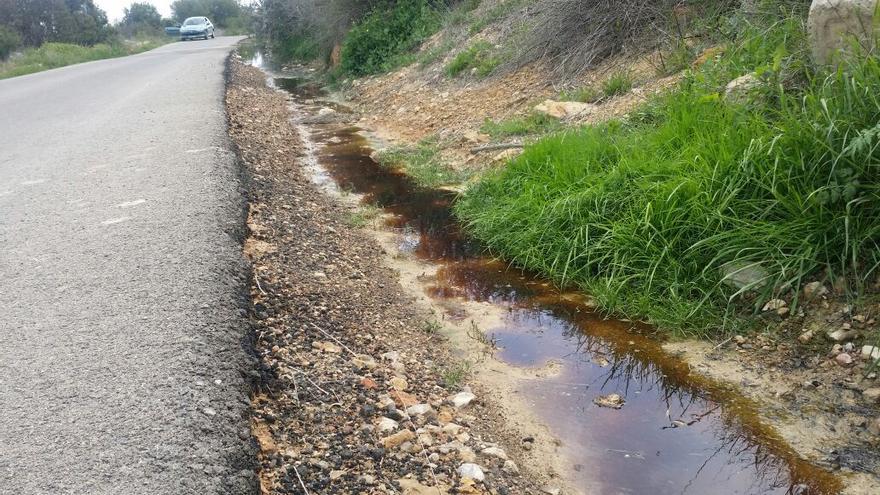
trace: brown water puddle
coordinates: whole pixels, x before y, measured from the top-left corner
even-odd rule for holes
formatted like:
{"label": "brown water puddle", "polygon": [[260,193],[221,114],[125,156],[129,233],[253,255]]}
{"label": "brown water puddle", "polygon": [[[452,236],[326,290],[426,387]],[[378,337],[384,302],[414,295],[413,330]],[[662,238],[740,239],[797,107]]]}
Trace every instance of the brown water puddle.
{"label": "brown water puddle", "polygon": [[[539,367],[552,360],[562,364],[561,374],[527,382],[524,391],[538,414],[563,441],[566,457],[573,462],[571,478],[585,494],[840,494],[841,481],[827,471],[800,459],[775,431],[757,419],[757,405],[727,387],[691,372],[685,363],[664,351],[648,327],[626,322],[607,320],[588,309],[587,299],[578,294],[560,291],[544,280],[483,256],[480,246],[464,237],[450,209],[455,193],[420,188],[403,173],[382,168],[370,158],[371,147],[358,128],[338,125],[313,125],[305,129],[315,148],[315,180],[363,195],[363,202],[381,207],[392,216],[388,226],[401,230],[401,248],[422,260],[439,265],[436,283],[427,289],[431,297],[490,302],[507,310],[503,325],[489,330],[499,347],[495,358],[520,367]],[[298,81],[275,81],[294,94],[297,112],[316,112],[322,105],[315,90],[303,90]],[[592,402],[597,396],[616,393],[627,401],[621,409],[600,408]]]}

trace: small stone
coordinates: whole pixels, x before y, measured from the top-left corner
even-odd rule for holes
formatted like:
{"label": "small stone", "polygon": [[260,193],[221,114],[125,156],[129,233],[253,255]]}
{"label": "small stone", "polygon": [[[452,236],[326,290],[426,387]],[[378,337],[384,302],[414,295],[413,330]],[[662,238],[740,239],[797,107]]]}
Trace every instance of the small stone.
{"label": "small stone", "polygon": [[560,495],[561,493],[561,488],[556,486],[550,485],[548,485],[541,488],[541,493],[548,495]]}
{"label": "small stone", "polygon": [[368,485],[373,485],[377,482],[374,476],[367,474],[363,474],[365,475],[361,475],[358,479],[358,482]]}
{"label": "small stone", "polygon": [[443,432],[449,435],[457,435],[461,431],[463,427],[457,424],[451,422],[447,422],[449,423],[444,424],[442,428]]}
{"label": "small stone", "polygon": [[391,418],[381,417],[377,423],[377,428],[380,433],[386,433],[391,431],[395,431],[398,427],[399,423]]}
{"label": "small stone", "polygon": [[810,301],[828,294],[828,290],[821,282],[816,281],[806,284],[803,288],[803,293],[806,300]]}
{"label": "small stone", "polygon": [[321,341],[316,341],[312,343],[312,347],[323,352],[330,353],[334,353],[338,354],[342,352],[342,348],[339,346],[331,342]]}
{"label": "small stone", "polygon": [[835,358],[835,360],[839,366],[848,366],[853,363],[853,359],[850,354],[844,353],[839,353]]}
{"label": "small stone", "polygon": [[844,328],[827,333],[828,338],[836,342],[841,342],[852,339],[858,336],[859,334],[858,330],[852,330]]}
{"label": "small stone", "polygon": [[367,354],[361,354],[354,357],[351,362],[357,367],[363,369],[374,369],[377,367],[377,363],[375,359]]}
{"label": "small stone", "polygon": [[459,475],[463,478],[469,478],[480,482],[484,481],[485,477],[483,470],[480,466],[474,463],[470,463],[466,462],[466,463],[461,464],[457,471]]}
{"label": "small stone", "polygon": [[389,382],[392,387],[396,390],[401,391],[405,391],[408,387],[408,382],[404,379],[400,377],[393,377]]}
{"label": "small stone", "polygon": [[868,345],[864,345],[861,350],[861,355],[863,359],[876,360],[880,359],[880,347]]}
{"label": "small stone", "polygon": [[779,299],[770,299],[763,307],[763,311],[776,311],[782,308],[788,307],[786,301]]}
{"label": "small stone", "polygon": [[519,474],[519,470],[517,465],[514,461],[510,460],[506,460],[501,470],[506,473],[515,475]]}
{"label": "small stone", "polygon": [[745,337],[741,335],[736,335],[734,338],[735,343],[738,345],[742,345],[746,343],[747,343],[748,339]]}
{"label": "small stone", "polygon": [[798,339],[801,343],[805,344],[811,341],[814,335],[814,333],[811,329],[807,331],[802,333],[798,338]]}
{"label": "small stone", "polygon": [[423,404],[416,404],[406,408],[406,412],[410,415],[417,416],[423,415],[427,413],[432,410],[430,405],[422,403]]}
{"label": "small stone", "polygon": [[460,460],[466,463],[472,463],[476,461],[476,455],[471,448],[462,446],[458,450],[458,456]]}
{"label": "small stone", "polygon": [[438,414],[438,422],[442,425],[452,422],[454,418],[451,412],[447,410],[441,410]]}
{"label": "small stone", "polygon": [[868,431],[874,435],[876,436],[880,436],[880,417],[879,417],[869,422],[868,427]]}
{"label": "small stone", "polygon": [[406,429],[391,435],[384,438],[380,441],[384,448],[391,449],[401,445],[405,442],[410,441],[416,438],[416,435],[410,430]]}
{"label": "small stone", "polygon": [[449,398],[449,399],[452,404],[456,409],[460,409],[467,406],[475,399],[475,395],[471,392],[463,391]]}
{"label": "small stone", "polygon": [[381,354],[380,357],[382,360],[392,362],[396,362],[400,360],[400,356],[399,352],[395,351],[392,351]]}
{"label": "small stone", "polygon": [[397,391],[392,394],[393,399],[397,407],[406,408],[419,403],[418,398],[411,394],[406,392],[401,391]]}
{"label": "small stone", "polygon": [[334,481],[342,477],[346,474],[346,472],[342,470],[332,470],[329,474],[329,478]]}
{"label": "small stone", "polygon": [[577,102],[563,102],[551,100],[547,100],[534,107],[534,111],[554,118],[561,119],[588,115],[596,111],[598,107],[593,104]]}
{"label": "small stone", "polygon": [[214,416],[218,413],[213,408],[207,407],[203,409],[203,413],[208,416]]}
{"label": "small stone", "polygon": [[369,390],[370,389],[374,389],[378,387],[378,384],[372,379],[367,377],[360,379],[360,383],[362,387]]}
{"label": "small stone", "polygon": [[863,391],[862,395],[865,400],[870,403],[876,403],[880,402],[880,388],[870,388]]}
{"label": "small stone", "polygon": [[505,460],[508,458],[506,453],[503,449],[496,447],[490,447],[482,450],[481,453],[483,455]]}
{"label": "small stone", "polygon": [[621,409],[625,403],[625,400],[618,394],[607,394],[609,395],[599,396],[593,399],[594,404],[603,407],[617,409]]}
{"label": "small stone", "polygon": [[741,104],[746,104],[750,102],[750,96],[756,89],[760,88],[762,84],[756,75],[752,74],[746,74],[735,79],[729,82],[725,89],[724,99],[729,102]]}

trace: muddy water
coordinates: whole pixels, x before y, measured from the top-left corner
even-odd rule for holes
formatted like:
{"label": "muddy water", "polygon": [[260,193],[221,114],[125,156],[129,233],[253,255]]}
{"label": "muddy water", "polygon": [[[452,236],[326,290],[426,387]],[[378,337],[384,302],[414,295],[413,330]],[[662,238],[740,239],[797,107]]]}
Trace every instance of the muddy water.
{"label": "muddy water", "polygon": [[[649,329],[627,322],[607,320],[589,310],[586,297],[557,289],[545,281],[482,255],[480,247],[463,235],[450,209],[455,193],[420,188],[402,173],[382,168],[370,158],[371,147],[358,128],[339,124],[300,126],[311,150],[313,176],[319,184],[361,194],[364,202],[381,207],[390,214],[389,227],[400,230],[401,249],[422,260],[440,266],[435,282],[426,289],[432,298],[452,298],[492,303],[507,310],[502,326],[487,330],[499,347],[494,357],[519,367],[541,367],[552,361],[561,365],[561,374],[524,383],[523,390],[538,414],[563,441],[564,454],[571,464],[569,476],[584,494],[835,494],[841,492],[838,478],[802,460],[771,429],[762,424],[754,413],[757,407],[731,389],[692,373],[682,361],[664,351]],[[293,93],[296,112],[315,113],[328,103],[315,100],[320,94],[297,79],[276,79],[276,85]],[[595,397],[616,392],[627,401],[620,410],[595,406]]]}

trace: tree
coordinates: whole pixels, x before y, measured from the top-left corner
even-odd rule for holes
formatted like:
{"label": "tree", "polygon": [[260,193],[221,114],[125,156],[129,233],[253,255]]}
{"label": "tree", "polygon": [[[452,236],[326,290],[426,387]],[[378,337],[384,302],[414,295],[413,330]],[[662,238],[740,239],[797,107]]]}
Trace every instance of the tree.
{"label": "tree", "polygon": [[241,14],[241,7],[236,0],[176,0],[171,6],[173,16],[179,23],[189,17],[206,16],[210,18],[214,24],[220,27],[226,27],[227,20],[236,17]]}
{"label": "tree", "polygon": [[0,5],[0,24],[18,33],[23,44],[29,46],[38,46],[46,42],[60,42],[91,45],[105,41],[114,33],[109,25],[104,11],[96,7],[93,0],[1,0]]}
{"label": "tree", "polygon": [[142,27],[146,27],[154,29],[158,29],[162,27],[162,18],[156,7],[149,3],[134,2],[130,7],[123,9],[123,15],[122,24],[136,29]]}
{"label": "tree", "polygon": [[21,38],[17,32],[0,24],[0,61],[6,59],[14,50],[20,46],[21,42]]}

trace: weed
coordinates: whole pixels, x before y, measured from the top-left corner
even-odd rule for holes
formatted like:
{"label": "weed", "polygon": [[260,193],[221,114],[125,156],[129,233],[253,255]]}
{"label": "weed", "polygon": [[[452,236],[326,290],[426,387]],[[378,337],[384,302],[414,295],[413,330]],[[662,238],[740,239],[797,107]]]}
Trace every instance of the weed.
{"label": "weed", "polygon": [[430,320],[426,320],[423,322],[422,329],[425,333],[432,335],[436,335],[442,330],[443,326],[436,320],[432,319]]}
{"label": "weed", "polygon": [[475,322],[471,321],[471,326],[467,331],[467,336],[483,346],[485,352],[490,353],[498,348],[497,340],[494,334],[487,334],[480,330]]}
{"label": "weed", "polygon": [[440,372],[443,385],[446,389],[454,391],[459,389],[461,385],[470,373],[472,365],[469,361],[461,361],[463,362],[454,363]]}
{"label": "weed", "polygon": [[631,74],[625,71],[620,71],[613,74],[602,83],[602,93],[604,97],[609,98],[629,92],[633,87],[633,82]]}
{"label": "weed", "polygon": [[475,74],[479,77],[484,77],[490,74],[501,62],[500,57],[494,54],[494,48],[490,43],[483,41],[478,41],[455,56],[451,62],[447,65],[445,70],[447,75],[451,77],[455,77],[466,70],[473,69]]}
{"label": "weed", "polygon": [[560,101],[572,101],[586,103],[596,103],[602,99],[602,92],[594,86],[591,85],[564,91],[560,93]]}
{"label": "weed", "polygon": [[399,168],[408,174],[420,185],[424,187],[435,187],[463,182],[470,176],[467,172],[454,170],[444,161],[441,155],[439,143],[436,139],[428,138],[413,146],[400,146],[379,152],[378,161],[380,165],[390,168]]}
{"label": "weed", "polygon": [[476,34],[482,31],[489,25],[505,17],[514,11],[534,1],[535,0],[502,0],[486,12],[484,16],[473,21],[469,27],[470,34]]}
{"label": "weed", "polygon": [[371,224],[381,213],[381,209],[372,205],[364,205],[353,211],[349,212],[346,220],[349,225],[360,228]]}
{"label": "weed", "polygon": [[487,119],[481,128],[481,132],[489,135],[495,139],[514,136],[520,136],[544,134],[558,130],[562,128],[562,124],[556,119],[542,113],[533,112],[523,117],[518,117],[498,122]]}
{"label": "weed", "polygon": [[[830,72],[812,69],[802,47],[806,45],[802,18],[783,11],[781,17],[759,24],[749,19],[732,21],[734,41],[720,59],[686,75],[679,87],[654,99],[629,118],[548,136],[528,148],[508,166],[491,173],[465,192],[455,209],[472,233],[500,255],[521,266],[544,273],[562,284],[573,284],[589,292],[604,307],[634,318],[646,317],[666,330],[704,335],[749,323],[747,317],[782,287],[798,287],[803,279],[824,270],[833,278],[844,277],[856,292],[863,291],[880,269],[880,85],[880,57],[867,55]],[[764,82],[760,91],[747,103],[726,102],[721,96],[728,81],[747,73],[757,73]],[[733,284],[726,266],[753,265],[761,275],[746,284]],[[614,94],[627,85],[612,84]]]}

